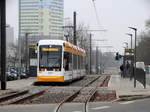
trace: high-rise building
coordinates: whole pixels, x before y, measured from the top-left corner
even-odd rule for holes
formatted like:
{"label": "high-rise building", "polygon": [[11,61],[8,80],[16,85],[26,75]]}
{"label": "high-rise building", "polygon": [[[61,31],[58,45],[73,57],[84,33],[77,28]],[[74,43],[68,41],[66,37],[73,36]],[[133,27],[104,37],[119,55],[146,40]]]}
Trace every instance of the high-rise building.
{"label": "high-rise building", "polygon": [[32,37],[43,38],[57,38],[62,39],[63,37],[63,28],[62,30],[63,22],[64,5],[64,1],[62,0],[19,0],[19,33],[20,31],[19,36],[23,37],[24,35],[25,37],[25,33],[30,33],[31,38]]}

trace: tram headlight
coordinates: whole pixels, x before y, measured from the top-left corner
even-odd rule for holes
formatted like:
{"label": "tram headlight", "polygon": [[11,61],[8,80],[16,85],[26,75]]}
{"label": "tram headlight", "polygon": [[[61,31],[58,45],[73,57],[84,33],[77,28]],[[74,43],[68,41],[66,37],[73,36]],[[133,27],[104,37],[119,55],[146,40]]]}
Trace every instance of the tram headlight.
{"label": "tram headlight", "polygon": [[45,69],[41,69],[41,71],[45,71]]}
{"label": "tram headlight", "polygon": [[59,71],[59,69],[53,69],[53,72]]}
{"label": "tram headlight", "polygon": [[53,69],[54,73],[56,70],[57,69]]}
{"label": "tram headlight", "polygon": [[56,69],[56,71],[59,71],[59,69]]}

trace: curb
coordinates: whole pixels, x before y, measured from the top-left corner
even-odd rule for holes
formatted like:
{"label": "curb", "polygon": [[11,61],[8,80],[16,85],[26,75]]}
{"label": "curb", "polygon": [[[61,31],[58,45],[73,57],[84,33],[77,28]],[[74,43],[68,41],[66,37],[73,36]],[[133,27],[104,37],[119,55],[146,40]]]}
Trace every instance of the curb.
{"label": "curb", "polygon": [[116,99],[114,102],[125,101],[129,101],[143,99],[150,98],[150,95],[140,95],[142,96],[138,95],[140,96],[127,97],[121,98]]}

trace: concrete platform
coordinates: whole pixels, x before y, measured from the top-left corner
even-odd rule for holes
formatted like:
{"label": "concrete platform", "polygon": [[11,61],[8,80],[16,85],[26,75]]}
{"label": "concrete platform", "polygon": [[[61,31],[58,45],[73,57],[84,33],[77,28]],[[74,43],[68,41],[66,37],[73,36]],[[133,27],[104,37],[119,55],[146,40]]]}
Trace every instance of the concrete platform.
{"label": "concrete platform", "polygon": [[129,78],[121,78],[121,76],[117,74],[113,74],[111,77],[110,82],[109,80],[108,88],[114,90],[116,90],[116,93],[118,97],[121,96],[140,95],[150,95],[150,86],[148,85],[146,85],[146,89],[145,90],[143,86],[140,82],[136,81],[136,88],[134,88],[134,82],[133,78],[131,81]]}

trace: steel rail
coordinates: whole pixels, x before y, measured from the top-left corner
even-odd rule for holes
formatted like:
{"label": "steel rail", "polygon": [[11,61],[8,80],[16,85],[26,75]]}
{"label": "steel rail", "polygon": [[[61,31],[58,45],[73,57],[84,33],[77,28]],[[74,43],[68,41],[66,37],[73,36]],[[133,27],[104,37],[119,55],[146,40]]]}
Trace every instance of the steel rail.
{"label": "steel rail", "polygon": [[29,88],[29,89],[18,92],[13,93],[6,95],[8,94],[0,96],[0,105],[4,105],[15,104],[19,104],[24,102],[25,101],[32,99],[41,95],[44,94],[44,93],[47,89],[48,88],[40,90],[34,93],[30,94],[29,93],[30,90],[28,90],[32,88]]}
{"label": "steel rail", "polygon": [[29,91],[28,90],[24,90],[24,91],[12,93],[0,96],[0,104],[5,101],[7,101],[20,96],[28,93]]}
{"label": "steel rail", "polygon": [[[85,102],[85,112],[88,112],[88,107],[87,108],[88,104],[90,102],[91,99],[94,95],[96,93],[98,87],[101,86],[104,83],[106,79],[107,80],[107,76],[104,78],[104,81],[102,82],[102,84],[99,85],[99,84],[95,87],[95,89],[93,89],[93,91],[91,93],[88,94],[90,95],[89,98],[86,100],[86,102]],[[90,94],[91,94],[91,95]]]}
{"label": "steel rail", "polygon": [[85,85],[79,90],[68,97],[59,104],[56,108],[54,112],[59,112],[59,110],[64,103],[69,101],[73,99],[73,98],[79,94],[82,89],[88,86],[100,78],[102,76],[99,76],[97,77],[93,80],[87,84]]}
{"label": "steel rail", "polygon": [[[89,97],[85,102],[85,112],[88,112],[88,107],[87,108],[88,104],[95,93],[95,94],[99,85],[98,86],[97,85],[95,89],[93,89],[93,91],[91,93],[89,93],[90,96]],[[90,94],[91,94],[91,95]]]}

